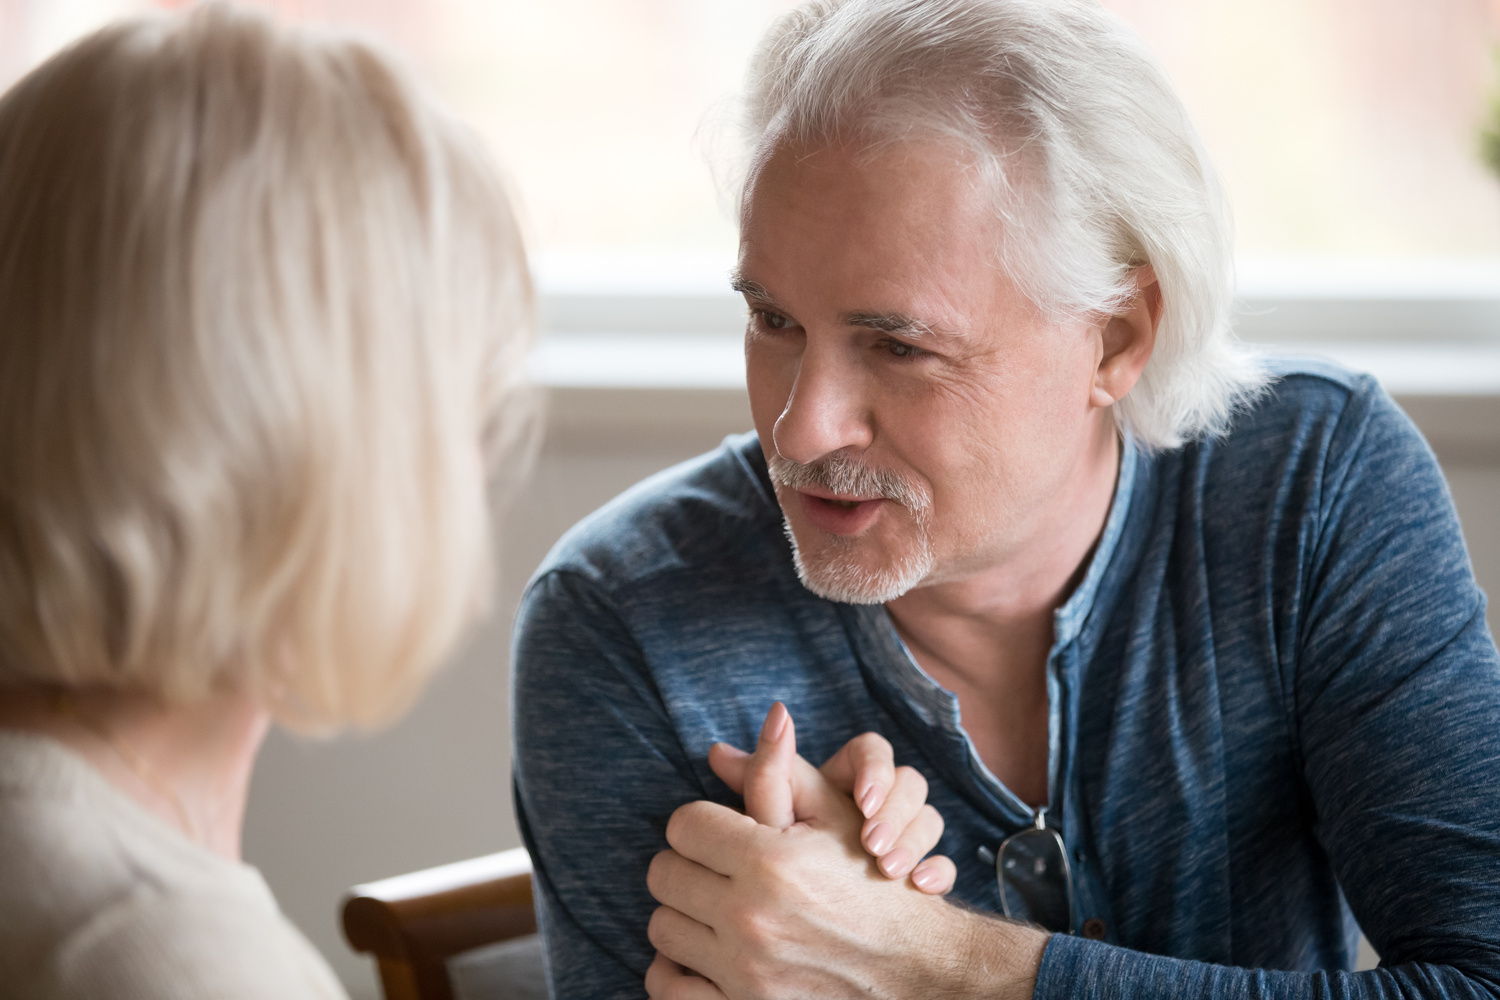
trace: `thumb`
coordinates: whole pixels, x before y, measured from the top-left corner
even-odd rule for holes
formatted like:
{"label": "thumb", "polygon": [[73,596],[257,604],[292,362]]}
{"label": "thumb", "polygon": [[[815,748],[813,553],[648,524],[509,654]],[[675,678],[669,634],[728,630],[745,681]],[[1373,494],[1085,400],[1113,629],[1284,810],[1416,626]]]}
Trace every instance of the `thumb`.
{"label": "thumb", "polygon": [[[827,779],[825,775],[795,752],[795,732],[788,713],[779,741],[773,734],[784,706],[778,703],[768,715],[755,754],[748,754],[726,743],[716,743],[710,749],[708,758],[711,769],[733,791],[744,796],[747,814],[759,822],[784,828],[794,822],[807,822],[820,825],[845,823],[855,808],[849,795]],[[783,798],[789,791],[790,799]]]}
{"label": "thumb", "polygon": [[762,824],[784,830],[796,821],[793,807],[793,775],[796,759],[794,726],[785,705],[778,701],[771,708],[762,727],[755,752],[745,760],[743,796],[747,815]]}

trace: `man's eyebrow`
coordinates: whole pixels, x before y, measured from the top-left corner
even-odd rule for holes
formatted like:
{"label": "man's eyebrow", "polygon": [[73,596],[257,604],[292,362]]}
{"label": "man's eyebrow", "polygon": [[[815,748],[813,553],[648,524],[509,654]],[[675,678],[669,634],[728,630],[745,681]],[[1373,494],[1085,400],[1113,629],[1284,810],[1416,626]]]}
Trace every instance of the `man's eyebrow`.
{"label": "man's eyebrow", "polygon": [[[841,320],[845,325],[859,327],[906,337],[910,339],[945,339],[961,337],[962,334],[936,327],[900,312],[873,312],[857,311],[843,314]],[[759,302],[775,306],[775,299],[763,285],[742,276],[737,270],[730,274],[731,289]]]}
{"label": "man's eyebrow", "polygon": [[946,330],[937,328],[903,313],[895,312],[853,312],[844,314],[842,318],[843,324],[904,336],[912,339],[957,337],[962,335]]}
{"label": "man's eyebrow", "polygon": [[774,303],[774,299],[766,289],[761,284],[743,277],[738,271],[733,271],[730,276],[731,289],[758,300],[768,303]]}

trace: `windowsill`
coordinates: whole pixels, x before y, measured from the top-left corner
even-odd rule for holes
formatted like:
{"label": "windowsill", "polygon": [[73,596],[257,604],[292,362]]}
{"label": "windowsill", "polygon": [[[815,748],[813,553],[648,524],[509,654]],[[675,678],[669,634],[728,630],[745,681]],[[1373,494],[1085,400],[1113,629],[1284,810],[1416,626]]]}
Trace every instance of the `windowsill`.
{"label": "windowsill", "polygon": [[[740,341],[733,337],[683,334],[556,334],[543,339],[532,358],[534,378],[550,390],[549,446],[572,451],[603,452],[653,441],[665,448],[694,444],[705,448],[724,435],[750,427]],[[1408,411],[1445,463],[1500,465],[1500,342],[1423,344],[1367,342],[1301,342],[1276,353],[1318,355],[1375,376]]]}
{"label": "windowsill", "polygon": [[[572,389],[635,389],[744,390],[744,356],[739,338],[718,335],[621,333],[617,334],[553,334],[541,340],[532,357],[532,376],[543,386]],[[1353,370],[1372,374],[1395,396],[1500,396],[1500,341],[1487,342],[1302,341],[1256,345],[1267,353],[1325,357]]]}
{"label": "windowsill", "polygon": [[[745,306],[726,286],[729,260],[700,256],[629,258],[605,255],[584,261],[542,262],[537,271],[543,334],[530,361],[534,379],[551,390],[551,440],[560,446],[596,450],[651,436],[661,441],[700,439],[749,427],[741,339]],[[1323,356],[1353,370],[1371,373],[1407,408],[1444,460],[1500,462],[1500,261],[1278,261],[1241,262],[1237,328],[1242,338],[1270,354]]]}
{"label": "windowsill", "polygon": [[[1237,331],[1247,342],[1286,344],[1303,341],[1500,342],[1500,259],[1310,259],[1283,257],[1242,260],[1238,265]],[[719,254],[597,254],[542,255],[535,261],[541,325],[546,334],[676,334],[738,338],[744,323],[744,303],[728,288],[733,259]]]}

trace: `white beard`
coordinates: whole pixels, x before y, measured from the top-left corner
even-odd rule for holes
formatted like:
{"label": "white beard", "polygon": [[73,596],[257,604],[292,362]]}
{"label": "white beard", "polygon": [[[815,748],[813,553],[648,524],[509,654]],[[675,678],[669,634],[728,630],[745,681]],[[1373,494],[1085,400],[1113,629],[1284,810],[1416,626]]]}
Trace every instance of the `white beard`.
{"label": "white beard", "polygon": [[768,462],[773,482],[791,489],[815,485],[843,495],[880,496],[898,503],[911,514],[916,533],[911,550],[896,557],[890,564],[873,570],[858,564],[861,539],[828,535],[814,554],[803,550],[784,514],[785,533],[792,545],[795,569],[801,582],[813,593],[828,600],[852,604],[881,604],[904,595],[928,577],[935,564],[928,527],[932,500],[923,488],[887,471],[871,469],[854,461],[842,452],[837,452],[807,466],[775,455]]}
{"label": "white beard", "polygon": [[794,566],[801,583],[819,597],[842,603],[861,605],[882,604],[900,597],[921,583],[932,571],[935,561],[924,524],[918,523],[919,535],[914,551],[902,554],[890,565],[871,570],[858,564],[856,548],[860,540],[835,536],[828,539],[822,551],[809,560],[798,543],[790,524],[786,521],[784,530],[793,547]]}

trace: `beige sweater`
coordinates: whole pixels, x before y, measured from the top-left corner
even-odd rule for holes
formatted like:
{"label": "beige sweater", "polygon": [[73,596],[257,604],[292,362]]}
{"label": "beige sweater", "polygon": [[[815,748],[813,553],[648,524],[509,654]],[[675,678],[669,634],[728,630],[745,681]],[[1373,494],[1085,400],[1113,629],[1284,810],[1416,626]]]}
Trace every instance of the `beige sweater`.
{"label": "beige sweater", "polygon": [[0,998],[147,1000],[347,1000],[327,963],[280,912],[262,877],[254,868],[227,860],[192,842],[133,802],[79,757],[51,740],[0,728]]}

